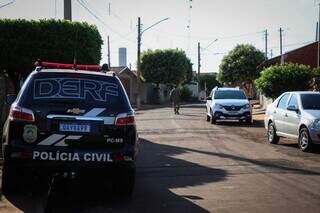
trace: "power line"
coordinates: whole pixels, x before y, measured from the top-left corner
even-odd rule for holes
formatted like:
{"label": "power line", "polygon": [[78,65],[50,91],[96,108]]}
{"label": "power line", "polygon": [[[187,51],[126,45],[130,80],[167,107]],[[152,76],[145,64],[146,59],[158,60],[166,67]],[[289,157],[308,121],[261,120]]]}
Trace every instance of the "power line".
{"label": "power line", "polygon": [[104,26],[109,30],[116,34],[120,37],[124,39],[133,43],[135,43],[135,41],[133,41],[127,38],[123,35],[120,33],[116,31],[102,20],[102,19],[91,10],[87,7],[90,6],[83,1],[85,0],[77,0],[78,3],[86,10],[97,20]]}
{"label": "power line", "polygon": [[9,2],[2,5],[0,5],[0,9],[9,5],[13,4],[15,1],[16,0],[13,0]]}
{"label": "power line", "polygon": [[192,0],[188,0],[189,5],[188,6],[188,19],[187,24],[188,42],[187,49],[188,47],[187,51],[189,55],[190,53],[190,48],[191,32],[191,17],[192,13],[191,15],[192,11]]}
{"label": "power line", "polygon": [[[309,44],[313,43],[315,41],[309,41],[305,42],[293,43],[290,44],[284,45],[281,47],[288,47],[300,45]],[[269,48],[271,49],[278,48],[281,46],[273,46],[271,47]]]}
{"label": "power line", "polygon": [[[197,36],[190,36],[191,39],[198,40],[208,40],[217,39],[221,40],[226,39],[231,39],[236,38],[247,37],[257,35],[265,32],[263,31],[257,31],[259,32],[254,32],[242,34],[227,36],[220,36],[222,37],[214,36],[207,37]],[[167,32],[156,29],[151,29],[153,30],[163,34],[166,34],[168,36],[184,38],[188,38],[188,35],[186,35],[171,33]]]}

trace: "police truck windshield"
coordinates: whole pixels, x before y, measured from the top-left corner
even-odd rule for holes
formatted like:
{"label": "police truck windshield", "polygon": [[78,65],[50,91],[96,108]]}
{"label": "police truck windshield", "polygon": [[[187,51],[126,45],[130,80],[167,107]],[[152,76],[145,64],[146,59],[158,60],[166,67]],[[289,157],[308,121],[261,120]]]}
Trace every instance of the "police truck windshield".
{"label": "police truck windshield", "polygon": [[60,72],[62,73],[37,73],[29,80],[31,81],[28,87],[22,95],[20,100],[26,107],[31,103],[30,99],[32,99],[32,105],[57,105],[62,104],[83,106],[94,103],[96,107],[106,107],[111,110],[117,108],[124,108],[129,109],[128,100],[123,90],[122,86],[115,77],[80,73],[73,74]]}

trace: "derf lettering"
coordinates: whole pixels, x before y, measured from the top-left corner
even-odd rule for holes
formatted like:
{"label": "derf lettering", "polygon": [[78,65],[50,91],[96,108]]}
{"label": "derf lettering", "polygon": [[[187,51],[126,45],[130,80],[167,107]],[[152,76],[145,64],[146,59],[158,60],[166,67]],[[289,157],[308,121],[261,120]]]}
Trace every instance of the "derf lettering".
{"label": "derf lettering", "polygon": [[45,79],[34,79],[34,99],[57,98],[67,98],[82,99],[86,99],[89,97],[97,101],[106,101],[108,96],[118,96],[118,85],[113,83],[94,80],[85,79],[81,79],[59,78],[56,79],[49,78]]}

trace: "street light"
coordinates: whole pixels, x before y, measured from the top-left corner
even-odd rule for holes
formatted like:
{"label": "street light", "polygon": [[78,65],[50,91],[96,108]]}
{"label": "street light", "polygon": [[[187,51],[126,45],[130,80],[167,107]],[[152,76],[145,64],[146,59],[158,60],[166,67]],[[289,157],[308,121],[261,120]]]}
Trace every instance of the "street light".
{"label": "street light", "polygon": [[153,24],[145,29],[141,31],[141,21],[139,16],[138,19],[138,36],[137,41],[138,39],[137,46],[138,44],[137,51],[137,89],[136,102],[136,106],[138,110],[140,107],[140,100],[141,102],[140,95],[140,66],[141,48],[141,38],[143,33],[153,27],[164,21],[168,20],[170,18],[168,17],[163,19]]}
{"label": "street light", "polygon": [[206,50],[207,49],[214,43],[218,41],[218,39],[216,39],[213,41],[208,45],[204,48],[202,48],[202,50]]}
{"label": "street light", "polygon": [[142,31],[141,30],[141,35],[146,31],[151,28],[160,23],[169,19],[169,17],[168,17],[166,18],[165,18],[153,24]]}
{"label": "street light", "polygon": [[16,0],[13,0],[9,2],[2,5],[0,5],[0,9],[9,5],[13,4],[15,1]]}

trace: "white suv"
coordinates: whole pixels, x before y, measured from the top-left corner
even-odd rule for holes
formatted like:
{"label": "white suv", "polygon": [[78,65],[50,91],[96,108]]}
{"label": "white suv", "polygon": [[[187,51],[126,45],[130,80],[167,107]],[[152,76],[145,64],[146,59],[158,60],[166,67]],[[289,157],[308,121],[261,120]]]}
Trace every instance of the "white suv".
{"label": "white suv", "polygon": [[206,105],[207,111],[207,121],[211,121],[212,124],[215,124],[217,120],[237,120],[241,122],[243,121],[247,123],[252,123],[252,110],[251,105],[243,90],[236,88],[214,88],[207,99]]}

